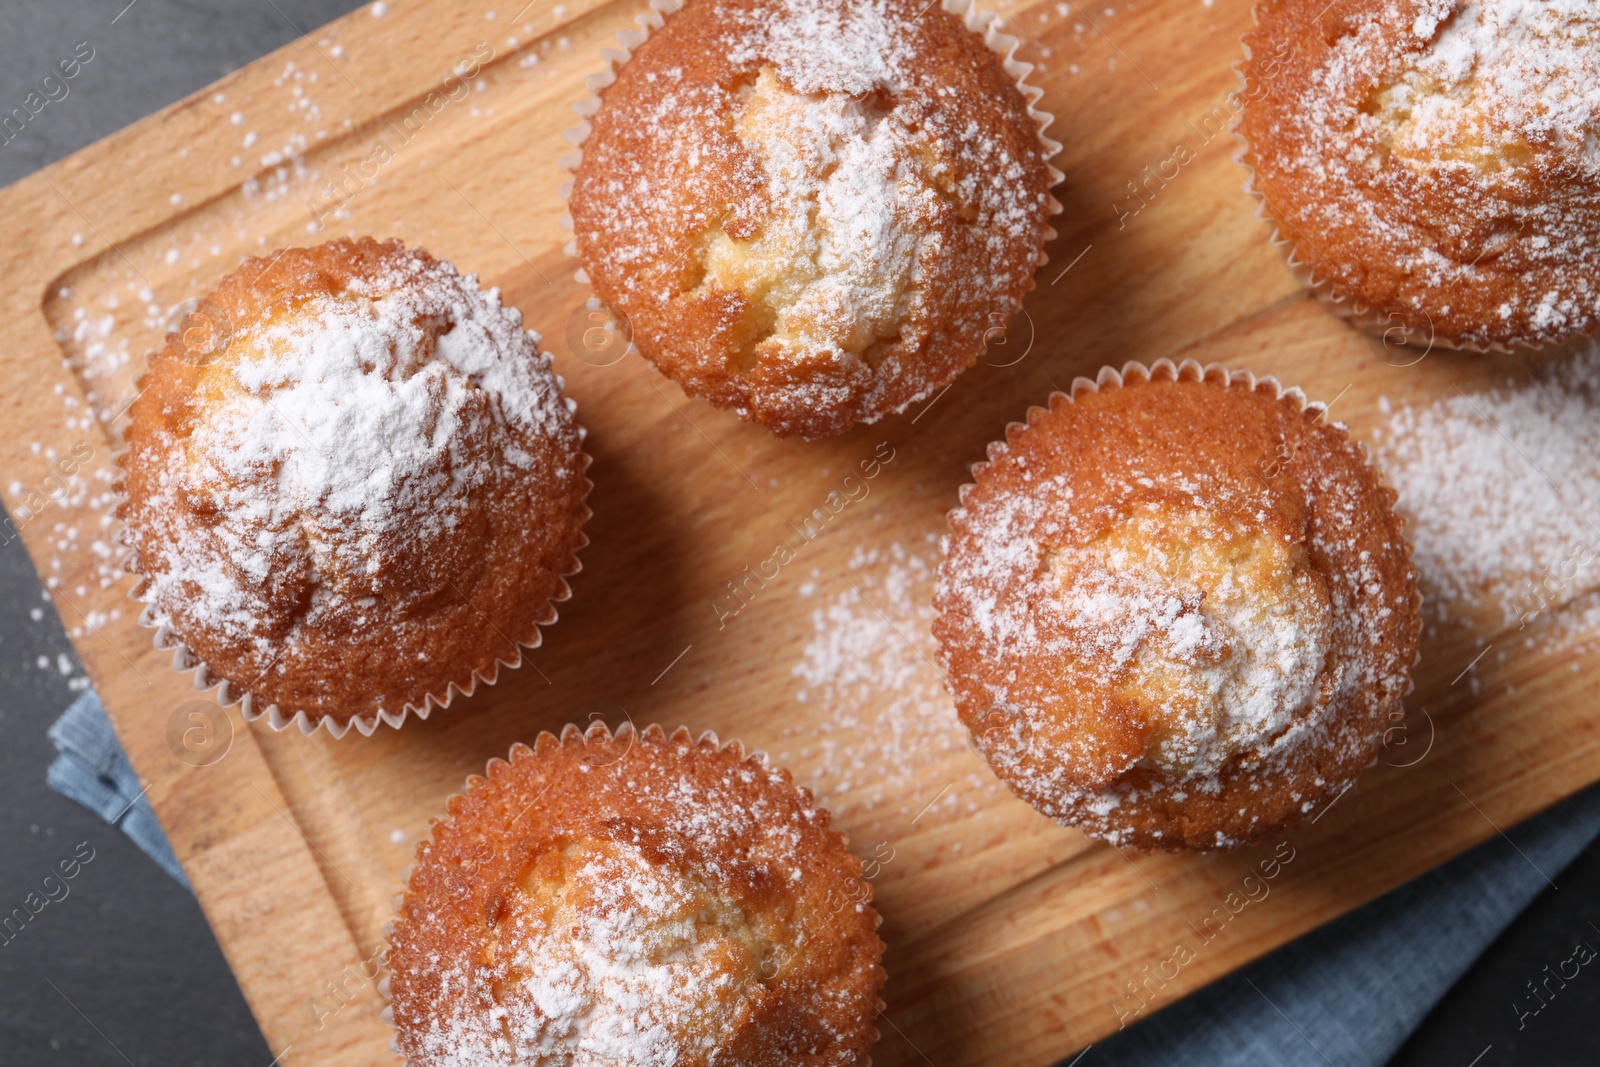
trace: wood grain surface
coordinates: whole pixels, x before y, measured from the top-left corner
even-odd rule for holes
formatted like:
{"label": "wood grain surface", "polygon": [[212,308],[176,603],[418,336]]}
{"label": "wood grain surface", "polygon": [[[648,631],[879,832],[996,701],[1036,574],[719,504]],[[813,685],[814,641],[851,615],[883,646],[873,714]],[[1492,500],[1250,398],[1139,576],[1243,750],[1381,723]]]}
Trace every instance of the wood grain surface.
{"label": "wood grain surface", "polygon": [[[514,742],[594,718],[710,729],[775,755],[830,806],[874,875],[891,975],[875,1063],[1046,1065],[1436,865],[1600,777],[1594,660],[1553,635],[1474,661],[1492,629],[1429,636],[1406,723],[1373,771],[1311,824],[1233,855],[1125,855],[1046,821],[1000,787],[965,743],[931,662],[925,616],[889,610],[925,601],[944,513],[987,442],[1073,377],[1131,359],[1194,358],[1273,374],[1323,400],[1363,438],[1380,425],[1379,398],[1412,403],[1527,372],[1524,361],[1402,349],[1355,331],[1301,291],[1244,192],[1225,118],[1247,0],[1001,4],[1063,141],[1060,234],[1021,315],[979,364],[933,401],[833,441],[783,441],[684,395],[638,359],[596,346],[561,226],[564,136],[605,50],[643,8],[636,2],[396,3],[380,18],[365,8],[1,193],[8,332],[0,421],[5,499],[273,1049],[293,1065],[393,1063],[373,963],[404,867],[449,795]],[[399,237],[482,275],[544,335],[589,432],[594,518],[574,596],[526,667],[447,711],[367,739],[275,735],[228,712],[220,727],[192,715],[205,700],[136,623],[107,518],[117,425],[174,306],[203,292],[247,255],[349,233]],[[728,593],[867,459],[894,456],[777,578]],[[856,640],[897,661],[901,674],[843,685],[806,674]],[[468,90],[450,76],[460,63],[482,63]],[[1238,906],[1248,874],[1271,891]]]}

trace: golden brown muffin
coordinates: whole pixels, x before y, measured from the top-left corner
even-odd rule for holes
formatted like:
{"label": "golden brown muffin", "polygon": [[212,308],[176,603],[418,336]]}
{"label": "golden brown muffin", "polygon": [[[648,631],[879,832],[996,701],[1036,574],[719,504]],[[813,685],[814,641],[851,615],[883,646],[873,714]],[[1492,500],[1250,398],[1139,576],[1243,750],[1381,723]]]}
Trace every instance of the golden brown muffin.
{"label": "golden brown muffin", "polygon": [[219,284],[152,360],[127,428],[122,507],[130,571],[138,575],[148,619],[181,642],[180,663],[204,662],[207,681],[224,681],[224,701],[245,698],[247,715],[271,706],[274,726],[295,718],[306,729],[325,723],[336,736],[352,724],[369,734],[380,719],[398,725],[408,707],[422,713],[522,660],[569,591],[564,577],[576,572],[589,484],[579,428],[548,358],[497,294],[421,251],[365,239],[283,251],[269,260],[250,260]]}
{"label": "golden brown muffin", "polygon": [[1536,345],[1594,332],[1600,319],[1600,100],[1600,5],[1509,0],[1268,0],[1256,9],[1258,26],[1246,36],[1245,101],[1238,131],[1248,144],[1241,158],[1254,172],[1253,185],[1300,261],[1333,295],[1373,312],[1365,317],[1377,329],[1404,328],[1418,341],[1473,347]]}
{"label": "golden brown muffin", "polygon": [[714,736],[624,727],[614,736],[599,723],[583,735],[574,725],[490,763],[486,779],[474,776],[421,846],[390,936],[388,989],[399,1049],[411,1067],[546,1065],[569,1067],[738,1064],[747,1067],[865,1065],[873,1040],[884,974],[869,884],[828,817],[784,772]]}
{"label": "golden brown muffin", "polygon": [[1041,812],[1118,845],[1200,849],[1239,845],[1290,823],[1344,789],[1372,759],[1408,687],[1420,634],[1415,576],[1393,499],[1357,444],[1298,394],[1221,368],[1159,361],[1150,372],[1137,364],[1076,383],[1071,399],[1058,393],[991,447],[952,514],[936,597],[935,637],[960,716],[998,776]]}
{"label": "golden brown muffin", "polygon": [[624,313],[641,352],[686,390],[788,436],[821,437],[893,412],[947,384],[982,353],[986,333],[1003,328],[1030,288],[1046,234],[1052,181],[1038,120],[1001,57],[955,15],[923,0],[692,0],[643,43],[603,91],[570,193],[576,249],[599,297]]}

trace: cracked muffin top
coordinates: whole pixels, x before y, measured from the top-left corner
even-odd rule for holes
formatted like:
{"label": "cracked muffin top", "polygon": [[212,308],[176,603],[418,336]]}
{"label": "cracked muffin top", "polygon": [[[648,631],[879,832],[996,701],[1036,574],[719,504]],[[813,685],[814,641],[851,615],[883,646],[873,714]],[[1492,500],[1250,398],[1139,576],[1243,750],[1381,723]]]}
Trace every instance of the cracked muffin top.
{"label": "cracked muffin top", "polygon": [[1415,574],[1393,499],[1361,447],[1297,392],[1220,368],[1160,361],[1149,372],[1136,364],[1054,395],[990,448],[952,514],[936,597],[935,638],[959,714],[998,777],[1041,812],[1120,846],[1209,849],[1237,846],[1292,823],[1338,795],[1372,761],[1407,692],[1420,636]]}
{"label": "cracked muffin top", "polygon": [[576,249],[598,295],[628,319],[634,342],[648,359],[691,393],[786,435],[823,436],[880,418],[948,384],[1020,307],[1047,238],[1052,176],[1038,118],[1005,61],[955,15],[924,0],[693,0],[648,37],[602,92],[569,194]]}
{"label": "cracked muffin top", "polygon": [[599,723],[583,734],[573,725],[489,763],[486,777],[473,777],[419,848],[392,929],[386,962],[397,1047],[411,1067],[710,1067],[860,1067],[868,1063],[885,975],[870,884],[825,811],[782,770],[713,736],[625,725],[614,735]]}
{"label": "cracked muffin top", "polygon": [[1250,56],[1241,68],[1249,87],[1238,130],[1248,144],[1241,160],[1254,170],[1253,187],[1304,265],[1339,296],[1371,311],[1377,328],[1404,328],[1415,340],[1476,347],[1539,345],[1594,332],[1600,325],[1600,8],[1586,0],[1393,0],[1269,0],[1256,9],[1258,25],[1244,40]]}
{"label": "cracked muffin top", "polygon": [[131,412],[123,458],[123,536],[152,620],[163,624],[229,689],[225,696],[341,727],[427,705],[519,661],[568,591],[564,576],[575,571],[588,486],[579,428],[548,358],[497,294],[423,252],[366,239],[284,251],[267,260],[249,260],[219,285],[154,356]]}

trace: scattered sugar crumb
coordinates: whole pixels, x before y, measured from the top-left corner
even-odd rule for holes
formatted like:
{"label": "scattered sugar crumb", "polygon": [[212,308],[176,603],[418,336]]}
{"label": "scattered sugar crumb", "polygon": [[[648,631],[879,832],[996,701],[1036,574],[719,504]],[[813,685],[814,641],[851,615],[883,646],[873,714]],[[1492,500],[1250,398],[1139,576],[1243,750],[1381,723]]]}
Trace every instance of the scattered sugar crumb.
{"label": "scattered sugar crumb", "polygon": [[1423,406],[1395,408],[1378,436],[1378,458],[1399,494],[1399,507],[1406,515],[1429,622],[1460,621],[1481,601],[1498,602],[1502,625],[1519,626],[1552,609],[1578,602],[1576,622],[1583,626],[1600,626],[1600,605],[1591,603],[1600,587],[1600,570],[1593,561],[1600,550],[1600,361],[1600,344],[1591,343],[1563,362],[1548,365],[1524,385],[1500,387],[1477,395],[1455,394]]}

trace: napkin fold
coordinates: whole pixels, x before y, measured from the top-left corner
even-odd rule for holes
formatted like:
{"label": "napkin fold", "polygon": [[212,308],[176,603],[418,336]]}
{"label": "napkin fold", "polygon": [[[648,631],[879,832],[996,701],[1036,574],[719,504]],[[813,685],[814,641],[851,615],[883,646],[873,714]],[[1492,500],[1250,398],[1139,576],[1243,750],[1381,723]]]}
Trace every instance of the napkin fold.
{"label": "napkin fold", "polygon": [[1379,1067],[1393,1056],[1455,982],[1542,891],[1559,882],[1560,872],[1600,834],[1600,785],[1584,791],[1362,907],[1307,934],[1088,1050],[1077,1067]]}
{"label": "napkin fold", "polygon": [[127,835],[136,845],[187,890],[193,891],[128,760],[95,691],[87,690],[71,703],[47,732],[58,754],[47,770],[46,781],[50,788],[85,807]]}

